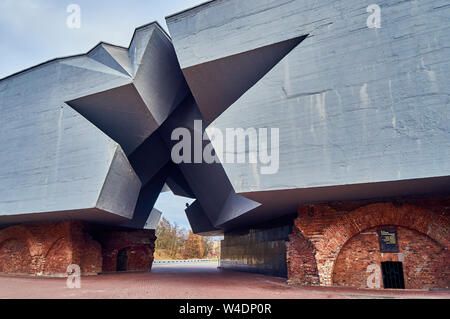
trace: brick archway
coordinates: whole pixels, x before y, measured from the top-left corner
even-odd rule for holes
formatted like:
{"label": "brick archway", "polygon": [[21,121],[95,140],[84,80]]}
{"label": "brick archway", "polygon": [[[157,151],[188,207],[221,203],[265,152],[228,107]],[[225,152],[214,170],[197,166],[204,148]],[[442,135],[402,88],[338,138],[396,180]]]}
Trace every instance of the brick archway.
{"label": "brick archway", "polygon": [[[340,252],[334,264],[333,277],[333,285],[342,286],[347,286],[363,288],[369,288],[368,280],[370,274],[373,274],[373,268],[368,272],[369,267],[376,265],[381,268],[382,262],[392,262],[401,263],[401,268],[404,274],[404,284],[406,289],[417,289],[443,287],[448,287],[450,278],[447,270],[450,259],[450,252],[441,245],[426,235],[415,230],[401,226],[394,226],[397,232],[398,248],[398,252],[392,253],[384,253],[380,252],[378,236],[378,227],[365,230],[356,235],[346,242]],[[378,288],[383,288],[384,286],[382,279],[376,284],[372,277],[371,283]]]}
{"label": "brick archway", "polygon": [[21,272],[25,269],[27,274],[38,275],[47,275],[56,276],[65,275],[68,264],[76,264],[82,266],[82,274],[98,274],[101,270],[101,249],[100,244],[92,240],[83,228],[83,224],[79,222],[68,222],[38,223],[17,225],[8,227],[0,230],[0,246],[7,241],[13,240],[13,243],[7,243],[7,247],[0,251],[0,254],[9,255],[14,254],[14,263],[11,263],[8,258],[0,258],[0,273],[16,273],[14,265],[27,265],[27,269],[25,266],[20,266]]}
{"label": "brick archway", "polygon": [[53,242],[49,248],[44,258],[43,273],[45,275],[63,275],[67,272],[67,268],[72,262],[72,248],[70,240],[64,237],[61,237]]}
{"label": "brick archway", "polygon": [[319,241],[315,244],[316,248],[316,261],[321,285],[331,286],[333,281],[332,278],[334,266],[337,258],[341,250],[350,239],[363,231],[377,226],[386,225],[400,226],[418,231],[418,232],[426,235],[447,249],[450,247],[449,243],[450,225],[448,219],[423,208],[407,204],[406,205],[396,206],[391,203],[379,203],[362,207],[341,216],[327,227]]}
{"label": "brick archway", "polygon": [[1,261],[0,266],[0,273],[8,273],[20,275],[25,275],[31,273],[31,268],[32,258],[28,248],[25,241],[15,238],[10,238],[5,240],[0,243],[0,257]]}
{"label": "brick archway", "polygon": [[40,252],[40,249],[36,247],[34,237],[24,226],[15,226],[0,230],[0,273],[28,274],[33,272],[34,266],[34,256]]}
{"label": "brick archway", "polygon": [[35,243],[35,239],[31,232],[24,226],[13,226],[5,229],[0,230],[0,244],[5,241],[11,239],[19,239],[25,243],[31,255],[31,256],[38,255],[40,252],[39,247],[36,247]]}

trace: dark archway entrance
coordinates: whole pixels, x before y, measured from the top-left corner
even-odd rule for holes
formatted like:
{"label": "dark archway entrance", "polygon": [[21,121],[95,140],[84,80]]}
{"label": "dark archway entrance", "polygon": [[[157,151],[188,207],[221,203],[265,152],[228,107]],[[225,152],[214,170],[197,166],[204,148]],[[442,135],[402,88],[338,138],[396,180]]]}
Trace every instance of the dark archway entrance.
{"label": "dark archway entrance", "polygon": [[128,254],[129,248],[125,248],[118,251],[117,258],[116,271],[120,272],[123,271],[127,271],[128,261]]}

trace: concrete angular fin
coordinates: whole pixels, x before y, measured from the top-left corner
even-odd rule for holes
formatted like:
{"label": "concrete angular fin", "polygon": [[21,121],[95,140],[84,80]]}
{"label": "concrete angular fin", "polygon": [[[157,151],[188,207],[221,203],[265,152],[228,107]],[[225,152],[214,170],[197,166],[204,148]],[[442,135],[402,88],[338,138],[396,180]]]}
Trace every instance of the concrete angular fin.
{"label": "concrete angular fin", "polygon": [[207,235],[212,236],[221,234],[223,231],[213,226],[210,220],[203,210],[198,200],[192,203],[185,211],[189,222],[191,226],[193,233],[201,235]]}
{"label": "concrete angular fin", "polygon": [[244,197],[233,192],[231,192],[227,200],[222,207],[222,209],[219,218],[216,220],[214,225],[219,228],[223,226],[228,222],[241,216],[261,206],[261,204],[250,199]]}
{"label": "concrete angular fin", "polygon": [[142,184],[132,168],[126,156],[120,146],[117,146],[107,175],[102,189],[96,204],[96,208],[130,219],[133,217],[133,212],[134,212]]}
{"label": "concrete angular fin", "polygon": [[[179,163],[178,167],[186,182],[188,187],[197,200],[203,212],[211,222],[215,226],[222,223],[239,216],[258,206],[260,204],[244,198],[236,194],[227,176],[223,167],[220,163],[216,162],[209,164],[199,159],[198,164],[195,161]],[[204,138],[204,127],[199,127],[197,120],[201,120],[201,115],[196,103],[191,95],[169,118],[161,127],[161,135],[166,144],[169,149],[173,149],[176,142],[171,139],[171,134],[175,128],[185,128],[190,134],[191,141],[185,146],[192,149],[184,149],[188,154],[196,154],[196,147],[203,150],[210,144],[209,140]],[[202,145],[198,145],[201,141]]]}
{"label": "concrete angular fin", "polygon": [[170,160],[170,154],[159,134],[157,130],[139,146],[129,157],[130,163],[144,185],[152,179],[158,172],[162,168],[167,165]]}
{"label": "concrete angular fin", "polygon": [[107,74],[112,76],[130,79],[129,75],[122,72],[117,71],[117,70],[106,65],[94,59],[90,58],[86,56],[81,56],[83,57],[78,57],[66,59],[58,62],[62,65],[78,68],[86,70],[93,72],[97,72]]}
{"label": "concrete angular fin", "polygon": [[302,36],[288,40],[216,60],[197,65],[183,69],[186,78],[201,111],[203,118],[207,125],[209,124],[221,114],[262,78],[288,54],[304,40],[307,36]]}
{"label": "concrete angular fin", "polygon": [[130,60],[128,52],[128,50],[123,48],[117,47],[112,45],[104,44],[104,48],[114,59],[125,70],[127,74],[132,75],[132,69]]}
{"label": "concrete angular fin", "polygon": [[112,55],[106,48],[106,44],[101,43],[98,45],[88,53],[89,58],[93,59],[125,75],[130,76],[130,75],[127,71]]}
{"label": "concrete angular fin", "polygon": [[138,229],[142,229],[146,224],[162,189],[164,185],[170,170],[170,165],[168,165],[162,169],[141,189],[134,212],[132,219],[128,222],[121,226]]}
{"label": "concrete angular fin", "polygon": [[160,192],[163,193],[169,192],[172,190],[168,187],[167,182],[163,187],[162,191]]}
{"label": "concrete angular fin", "polygon": [[[224,170],[220,163],[215,163],[209,164],[204,162],[200,163],[195,163],[195,159],[190,159],[190,161],[180,163],[178,167],[193,194],[201,204],[204,211],[213,222],[219,217],[222,205],[226,202],[232,187]],[[168,119],[161,127],[161,135],[168,148],[172,150],[174,146],[179,143],[171,139],[172,132],[178,128],[185,128],[189,133],[190,143],[187,143],[186,148],[183,152],[191,154],[195,154],[196,141],[201,141],[203,150],[210,142],[203,139],[203,129],[194,127],[194,120],[201,120],[201,115],[192,96],[189,96],[184,102]]]}
{"label": "concrete angular fin", "polygon": [[148,109],[133,85],[130,84],[70,101],[66,102],[69,105],[112,139],[121,145],[126,154],[129,155],[145,141],[158,127],[158,126]]}
{"label": "concrete angular fin", "polygon": [[145,51],[151,38],[154,31],[157,27],[156,22],[151,24],[147,25],[136,30],[131,43],[128,54],[129,54],[129,58],[131,66],[132,74],[134,76],[139,68]]}
{"label": "concrete angular fin", "polygon": [[188,93],[189,89],[179,65],[177,57],[171,41],[160,28],[156,28],[153,32],[143,53],[137,69],[134,74],[134,85],[152,114],[159,124],[162,124],[183,100]]}
{"label": "concrete angular fin", "polygon": [[162,214],[162,212],[157,209],[153,208],[150,214],[144,227],[144,229],[151,230],[155,230],[157,227],[161,218]]}
{"label": "concrete angular fin", "polygon": [[178,166],[174,165],[174,166],[171,171],[170,175],[166,182],[170,190],[176,195],[189,198],[195,198],[195,196],[192,191],[190,187],[183,174]]}

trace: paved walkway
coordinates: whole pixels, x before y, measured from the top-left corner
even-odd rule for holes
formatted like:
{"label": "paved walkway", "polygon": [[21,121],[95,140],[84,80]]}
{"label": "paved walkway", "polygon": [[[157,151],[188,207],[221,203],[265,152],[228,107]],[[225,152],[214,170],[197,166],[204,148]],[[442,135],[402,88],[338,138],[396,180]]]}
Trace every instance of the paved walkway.
{"label": "paved walkway", "polygon": [[231,298],[260,299],[274,298],[293,299],[316,299],[331,298],[335,299],[348,298],[445,298],[450,299],[450,292],[442,291],[429,292],[425,291],[371,290],[347,288],[303,287],[292,287],[287,285],[283,279],[238,272],[216,270],[217,263],[205,263],[207,264],[169,265],[155,265],[151,273],[131,273],[103,275],[90,277],[82,277],[81,284],[81,289],[67,289],[65,278],[41,278],[0,276],[0,298],[85,298],[89,299],[104,298],[124,298],[201,299],[216,298],[227,299]]}

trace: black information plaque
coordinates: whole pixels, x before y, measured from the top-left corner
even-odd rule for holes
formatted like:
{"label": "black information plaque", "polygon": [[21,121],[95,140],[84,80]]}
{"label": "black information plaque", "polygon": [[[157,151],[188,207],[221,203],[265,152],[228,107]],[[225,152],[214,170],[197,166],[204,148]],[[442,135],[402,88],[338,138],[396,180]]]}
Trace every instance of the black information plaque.
{"label": "black information plaque", "polygon": [[378,229],[378,233],[380,248],[380,252],[383,253],[398,253],[399,251],[398,241],[397,234],[397,230],[394,228],[385,227],[383,228]]}

